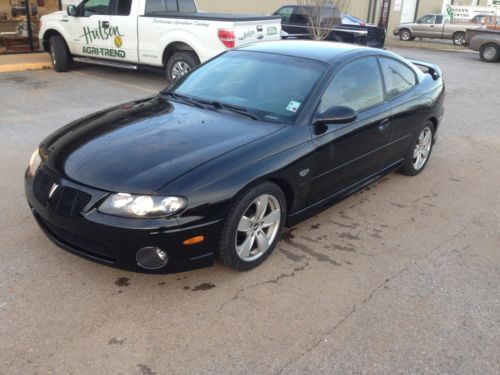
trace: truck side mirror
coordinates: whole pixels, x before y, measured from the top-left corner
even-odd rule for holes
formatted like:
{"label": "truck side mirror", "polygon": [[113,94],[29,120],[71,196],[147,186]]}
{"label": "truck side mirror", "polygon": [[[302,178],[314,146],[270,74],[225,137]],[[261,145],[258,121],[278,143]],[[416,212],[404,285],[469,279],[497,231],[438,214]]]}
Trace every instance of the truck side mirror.
{"label": "truck side mirror", "polygon": [[68,5],[67,9],[67,13],[69,16],[76,17],[78,16],[78,12],[76,6],[72,5]]}

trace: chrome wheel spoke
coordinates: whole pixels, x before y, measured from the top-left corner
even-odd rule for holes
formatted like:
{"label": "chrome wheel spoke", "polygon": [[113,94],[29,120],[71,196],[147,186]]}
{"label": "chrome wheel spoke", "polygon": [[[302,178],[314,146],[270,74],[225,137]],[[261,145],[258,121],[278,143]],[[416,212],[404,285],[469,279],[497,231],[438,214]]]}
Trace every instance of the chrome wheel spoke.
{"label": "chrome wheel spoke", "polygon": [[429,127],[425,127],[421,132],[418,137],[417,143],[413,152],[413,166],[416,170],[420,170],[426,163],[429,156],[432,145],[432,132]]}
{"label": "chrome wheel spoke", "polygon": [[281,215],[281,214],[279,210],[275,210],[273,211],[272,211],[262,219],[262,227],[265,228],[269,227],[275,224],[280,221]]}
{"label": "chrome wheel spoke", "polygon": [[238,250],[238,255],[242,258],[248,258],[253,247],[255,240],[255,235],[253,234],[249,234],[243,243],[237,250]]}
{"label": "chrome wheel spoke", "polygon": [[242,216],[242,217],[240,220],[238,227],[238,231],[243,232],[249,232],[251,231],[254,224],[254,221],[251,219],[245,216]]}
{"label": "chrome wheel spoke", "polygon": [[263,231],[259,231],[256,235],[257,245],[259,252],[265,252],[269,246],[269,240],[268,238]]}
{"label": "chrome wheel spoke", "polygon": [[261,197],[257,198],[256,202],[256,211],[255,216],[257,220],[261,220],[264,216],[267,209],[268,203],[268,196],[266,195],[262,195]]}

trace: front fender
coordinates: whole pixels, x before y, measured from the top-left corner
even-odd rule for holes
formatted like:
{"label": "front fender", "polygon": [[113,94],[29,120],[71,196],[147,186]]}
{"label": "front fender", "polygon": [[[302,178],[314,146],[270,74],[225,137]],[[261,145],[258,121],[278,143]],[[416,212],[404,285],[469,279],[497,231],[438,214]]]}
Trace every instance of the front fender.
{"label": "front fender", "polygon": [[65,25],[68,25],[67,15],[65,22],[63,16],[62,20],[56,21],[42,21],[42,27],[39,34],[39,38],[42,42],[41,45],[44,51],[48,51],[48,44],[50,36],[56,33],[60,34],[64,39],[69,49],[70,45],[71,38],[68,30],[66,30],[64,26],[62,26],[60,22],[64,22]]}

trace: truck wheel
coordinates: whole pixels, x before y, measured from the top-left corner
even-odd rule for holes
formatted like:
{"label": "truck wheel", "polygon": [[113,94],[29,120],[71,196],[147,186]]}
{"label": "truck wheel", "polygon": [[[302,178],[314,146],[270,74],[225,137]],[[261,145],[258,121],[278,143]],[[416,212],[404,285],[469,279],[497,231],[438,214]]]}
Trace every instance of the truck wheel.
{"label": "truck wheel", "polygon": [[408,29],[404,29],[400,31],[399,35],[401,40],[404,41],[410,41],[414,39],[411,34],[411,33]]}
{"label": "truck wheel", "polygon": [[487,62],[494,62],[500,59],[500,50],[499,46],[496,45],[491,43],[489,43],[484,45],[480,48],[480,57],[482,61]]}
{"label": "truck wheel", "polygon": [[70,59],[69,52],[65,41],[63,37],[59,35],[55,35],[50,37],[49,50],[52,64],[54,71],[59,72],[64,72],[69,69]]}
{"label": "truck wheel", "polygon": [[453,43],[457,46],[463,46],[465,42],[465,33],[461,32],[455,32],[457,33],[453,34]]}
{"label": "truck wheel", "polygon": [[200,64],[199,60],[197,56],[194,52],[176,52],[171,56],[166,65],[166,70],[167,78],[169,82],[173,82],[180,78],[188,73]]}

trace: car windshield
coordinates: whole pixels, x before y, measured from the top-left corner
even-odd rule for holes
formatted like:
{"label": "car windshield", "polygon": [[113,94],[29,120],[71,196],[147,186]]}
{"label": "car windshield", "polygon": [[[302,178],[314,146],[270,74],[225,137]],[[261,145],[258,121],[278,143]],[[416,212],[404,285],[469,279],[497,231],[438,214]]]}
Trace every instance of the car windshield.
{"label": "car windshield", "polygon": [[243,51],[230,51],[203,65],[176,83],[169,91],[174,95],[199,103],[210,104],[217,110],[225,109],[238,110],[263,121],[269,121],[291,123],[295,121],[310,93],[327,67],[327,64],[313,60],[274,54]]}

